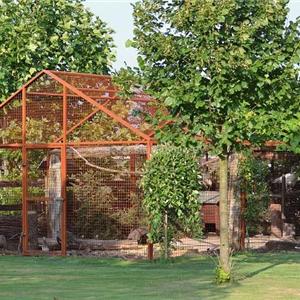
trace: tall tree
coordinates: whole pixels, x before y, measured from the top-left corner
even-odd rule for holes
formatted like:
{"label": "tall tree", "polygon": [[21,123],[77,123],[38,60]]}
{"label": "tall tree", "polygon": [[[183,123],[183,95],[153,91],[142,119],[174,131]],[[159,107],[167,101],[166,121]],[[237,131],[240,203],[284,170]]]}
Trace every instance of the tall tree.
{"label": "tall tree", "polygon": [[[287,23],[288,0],[187,0],[143,0],[134,4],[134,19],[135,23],[134,38],[131,43],[139,52],[138,61],[145,88],[168,109],[173,118],[165,134],[159,137],[174,137],[174,128],[183,128],[189,136],[199,135],[206,142],[208,149],[220,157],[220,237],[221,241],[220,254],[220,265],[225,274],[230,274],[228,219],[228,157],[230,153],[241,150],[245,145],[245,141],[249,141],[252,145],[260,145],[270,139],[278,139],[283,119],[292,116],[295,108],[299,107],[299,91],[298,70],[300,53],[299,34],[299,21]],[[223,278],[229,279],[230,275]]]}
{"label": "tall tree", "polygon": [[86,9],[80,0],[0,0],[0,101],[5,98],[35,73],[43,69],[54,69],[98,73],[107,74],[115,57],[112,51],[114,47],[111,35],[112,31],[105,23]]}

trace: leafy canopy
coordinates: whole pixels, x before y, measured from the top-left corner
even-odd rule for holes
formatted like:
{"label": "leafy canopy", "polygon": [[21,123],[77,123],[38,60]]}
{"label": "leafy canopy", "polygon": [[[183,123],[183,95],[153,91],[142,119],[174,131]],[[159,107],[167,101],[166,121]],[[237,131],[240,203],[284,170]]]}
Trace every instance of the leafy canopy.
{"label": "leafy canopy", "polygon": [[112,49],[114,47],[111,35],[113,31],[108,28],[104,22],[87,10],[79,0],[44,0],[40,1],[34,0],[0,0],[0,100],[5,98],[19,87],[37,72],[43,69],[54,69],[105,74],[109,72],[114,56]]}
{"label": "leafy canopy", "polygon": [[[299,82],[298,78],[300,53],[299,32],[299,20],[287,24],[288,0],[202,0],[173,0],[144,0],[134,4],[134,19],[135,23],[134,38],[131,45],[139,51],[138,61],[144,85],[148,91],[168,108],[172,116],[164,117],[173,121],[171,127],[177,129],[175,138],[179,127],[192,137],[197,134],[210,143],[210,150],[221,156],[235,150],[241,150],[244,141],[249,141],[253,144],[260,144],[269,139],[281,139],[282,120],[292,117],[295,111],[299,109]],[[168,130],[161,137],[174,138],[174,130]]]}

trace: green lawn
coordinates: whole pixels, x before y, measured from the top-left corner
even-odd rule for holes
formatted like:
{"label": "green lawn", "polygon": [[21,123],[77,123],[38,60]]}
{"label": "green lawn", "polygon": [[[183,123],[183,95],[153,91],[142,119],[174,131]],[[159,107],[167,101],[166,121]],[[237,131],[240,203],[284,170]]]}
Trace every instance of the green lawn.
{"label": "green lawn", "polygon": [[214,265],[211,259],[202,257],[178,259],[171,263],[157,262],[150,263],[143,261],[125,261],[117,259],[75,258],[22,257],[0,256],[0,299],[15,299],[19,300],[26,299],[55,299],[59,300],[68,299],[209,299],[249,299],[254,300],[300,299],[300,253],[280,253],[278,254],[240,255],[235,258],[235,282],[227,285],[218,287],[213,284],[214,274]]}

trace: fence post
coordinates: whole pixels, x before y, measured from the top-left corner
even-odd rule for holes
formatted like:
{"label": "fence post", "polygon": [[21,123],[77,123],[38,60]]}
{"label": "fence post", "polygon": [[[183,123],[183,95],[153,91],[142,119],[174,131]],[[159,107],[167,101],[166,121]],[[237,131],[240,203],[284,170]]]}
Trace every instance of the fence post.
{"label": "fence post", "polygon": [[240,216],[241,214],[240,223],[240,250],[245,250],[246,229],[246,224],[244,215],[246,207],[246,193],[245,191],[241,191],[240,198],[241,205],[241,209]]}
{"label": "fence post", "polygon": [[[154,257],[153,252],[154,252],[153,248],[153,244],[148,242],[147,255],[149,260],[153,260],[153,255]],[[149,140],[147,143],[147,160],[149,160],[151,155],[152,147],[152,142]],[[150,230],[150,227],[149,228]]]}
{"label": "fence post", "polygon": [[61,195],[63,200],[62,204],[61,225],[61,254],[62,256],[66,256],[67,252],[67,224],[66,220],[67,216],[67,195],[66,191],[67,179],[67,146],[66,148],[67,140],[67,119],[68,115],[67,106],[67,89],[64,85],[63,88],[63,137],[62,141],[63,141],[61,149]]}
{"label": "fence post", "polygon": [[22,249],[23,255],[27,255],[28,253],[28,241],[29,237],[28,222],[28,211],[27,192],[27,188],[28,184],[27,180],[28,166],[27,154],[26,141],[26,89],[24,86],[22,89]]}

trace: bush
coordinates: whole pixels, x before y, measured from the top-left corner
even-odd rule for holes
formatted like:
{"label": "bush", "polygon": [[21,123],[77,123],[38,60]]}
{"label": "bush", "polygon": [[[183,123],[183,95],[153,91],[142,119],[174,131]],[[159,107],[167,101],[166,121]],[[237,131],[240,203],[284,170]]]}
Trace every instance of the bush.
{"label": "bush", "polygon": [[201,232],[199,192],[201,188],[198,161],[196,152],[190,149],[168,145],[164,145],[154,152],[150,160],[146,162],[144,175],[142,179],[142,186],[144,190],[144,206],[150,222],[150,232],[148,236],[149,240],[154,243],[160,243],[166,258],[170,250],[171,242],[178,232],[183,232],[190,236],[199,236]]}

